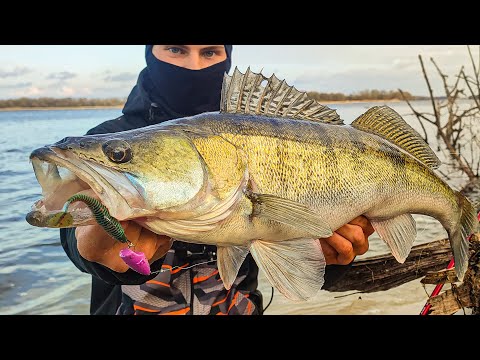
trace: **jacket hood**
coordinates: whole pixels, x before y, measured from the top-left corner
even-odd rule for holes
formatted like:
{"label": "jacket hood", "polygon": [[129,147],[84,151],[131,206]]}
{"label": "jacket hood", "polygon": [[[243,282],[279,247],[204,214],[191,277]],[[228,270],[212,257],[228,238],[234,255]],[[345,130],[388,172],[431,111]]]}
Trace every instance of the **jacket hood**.
{"label": "jacket hood", "polygon": [[230,70],[231,64],[232,45],[225,45],[227,59],[222,62],[200,70],[190,70],[161,61],[152,54],[153,45],[147,45],[145,51],[147,66],[140,73],[135,86],[132,90],[122,111],[126,116],[143,116],[149,124],[153,124],[171,119],[195,115],[203,112],[219,110],[221,88],[224,74]]}

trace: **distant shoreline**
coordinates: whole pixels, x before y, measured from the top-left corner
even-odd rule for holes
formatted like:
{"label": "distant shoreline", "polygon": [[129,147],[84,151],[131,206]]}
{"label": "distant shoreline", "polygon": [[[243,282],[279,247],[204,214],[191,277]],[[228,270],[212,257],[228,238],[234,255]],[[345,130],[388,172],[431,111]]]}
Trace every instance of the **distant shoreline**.
{"label": "distant shoreline", "polygon": [[55,107],[16,107],[4,108],[0,108],[0,112],[3,111],[21,111],[36,110],[40,111],[53,110],[81,110],[104,109],[122,109],[124,105],[122,103],[122,105],[100,106],[89,106]]}
{"label": "distant shoreline", "polygon": [[[36,110],[40,111],[55,110],[83,110],[106,109],[122,109],[124,105],[100,106],[83,106],[61,107],[20,107],[0,108],[0,112],[13,111],[21,111]],[[319,101],[323,104],[339,104],[358,103],[381,102],[389,103],[392,102],[401,102],[404,100],[395,99],[383,100],[379,99],[375,100],[339,100],[323,101]]]}
{"label": "distant shoreline", "polygon": [[[342,100],[322,101],[318,101],[322,104],[338,104],[357,103],[375,103],[382,102],[386,103],[397,102],[402,102],[405,100],[395,99],[387,99],[389,100],[382,99],[378,99],[374,100],[372,99],[370,100]],[[416,100],[411,100],[414,101]]]}

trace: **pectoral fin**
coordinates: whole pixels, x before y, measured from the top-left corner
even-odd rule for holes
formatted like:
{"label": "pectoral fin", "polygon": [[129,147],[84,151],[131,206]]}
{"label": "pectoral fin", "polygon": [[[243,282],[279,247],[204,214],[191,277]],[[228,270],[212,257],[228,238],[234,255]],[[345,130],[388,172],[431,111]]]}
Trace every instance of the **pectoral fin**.
{"label": "pectoral fin", "polygon": [[221,278],[224,284],[224,287],[228,290],[231,286],[237,276],[239,270],[249,251],[246,247],[231,246],[217,246],[217,265],[219,272]]}
{"label": "pectoral fin", "polygon": [[302,238],[279,242],[253,241],[250,246],[250,250],[256,262],[265,274],[271,284],[285,296],[292,300],[306,300],[316,294],[321,288],[324,282],[325,260],[319,241],[314,239],[306,239]]}
{"label": "pectoral fin", "polygon": [[387,220],[378,220],[370,219],[371,224],[378,234],[381,239],[386,242],[390,249],[392,254],[398,262],[403,263],[409,254],[414,241],[416,237],[416,222],[410,214],[403,214]]}
{"label": "pectoral fin", "polygon": [[327,222],[313,210],[303,204],[272,195],[251,193],[247,195],[252,202],[253,206],[252,216],[262,216],[300,229],[312,235],[312,237],[323,238],[331,236],[333,233]]}

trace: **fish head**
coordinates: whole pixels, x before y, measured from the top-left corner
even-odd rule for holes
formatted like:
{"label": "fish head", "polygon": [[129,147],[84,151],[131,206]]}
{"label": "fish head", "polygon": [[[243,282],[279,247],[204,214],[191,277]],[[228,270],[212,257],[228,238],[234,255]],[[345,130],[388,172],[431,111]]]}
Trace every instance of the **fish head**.
{"label": "fish head", "polygon": [[[120,221],[152,216],[159,216],[163,213],[187,207],[206,184],[205,166],[195,147],[188,138],[177,132],[163,130],[147,131],[138,129],[116,133],[65,138],[56,143],[36,149],[31,153],[30,158],[37,180],[41,186],[43,197],[33,205],[32,212],[27,215],[27,221],[34,226],[49,226],[49,218],[60,211],[67,200],[76,193],[88,194],[100,200],[108,209],[111,215]],[[93,215],[84,203],[75,203],[68,208],[72,211],[73,223],[68,226],[78,226],[94,223]]]}

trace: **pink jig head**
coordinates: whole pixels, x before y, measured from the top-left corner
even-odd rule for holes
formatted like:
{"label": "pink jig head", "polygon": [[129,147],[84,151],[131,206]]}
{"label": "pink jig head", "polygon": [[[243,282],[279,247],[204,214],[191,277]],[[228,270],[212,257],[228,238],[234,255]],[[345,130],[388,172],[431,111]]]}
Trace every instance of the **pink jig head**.
{"label": "pink jig head", "polygon": [[127,248],[120,251],[119,255],[126,264],[133,270],[141,274],[146,275],[150,275],[151,273],[150,266],[143,252],[136,252],[130,249],[131,248]]}

